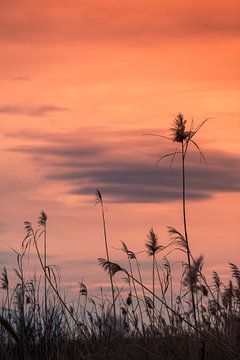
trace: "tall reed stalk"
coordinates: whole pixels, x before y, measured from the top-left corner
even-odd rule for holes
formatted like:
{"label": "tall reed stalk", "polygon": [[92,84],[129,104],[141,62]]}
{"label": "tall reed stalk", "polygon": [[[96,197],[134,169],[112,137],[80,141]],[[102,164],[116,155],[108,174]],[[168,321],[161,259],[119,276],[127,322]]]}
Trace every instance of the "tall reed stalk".
{"label": "tall reed stalk", "polygon": [[44,272],[44,314],[45,330],[44,334],[45,352],[45,359],[47,360],[48,356],[48,310],[47,289],[47,275],[46,277],[47,271],[47,214],[43,211],[41,211],[38,222],[41,228],[43,235],[43,263],[45,271]]}
{"label": "tall reed stalk", "polygon": [[[181,152],[182,172],[182,204],[183,218],[184,230],[184,234],[186,245],[187,254],[188,268],[190,272],[191,270],[191,260],[189,243],[188,236],[187,224],[186,207],[186,184],[185,163],[185,158],[187,149],[184,146],[183,140],[181,143]],[[194,293],[193,284],[190,280],[191,297],[192,301],[193,312],[195,325],[197,328],[197,321],[196,306]]]}
{"label": "tall reed stalk", "polygon": [[[183,216],[184,238],[187,256],[188,271],[191,272],[191,252],[189,244],[186,208],[186,164],[185,166],[186,159],[189,143],[191,143],[196,147],[200,154],[200,159],[205,160],[204,156],[201,151],[197,143],[193,139],[193,138],[203,125],[208,119],[207,119],[202,122],[195,128],[192,120],[189,131],[186,129],[186,125],[187,121],[184,117],[180,112],[176,117],[173,122],[173,126],[170,130],[171,134],[169,138],[158,134],[152,136],[158,136],[166,138],[172,141],[178,145],[175,151],[171,153],[165,155],[160,158],[159,161],[167,157],[171,156],[171,166],[176,156],[179,153],[181,157],[182,183],[182,212]],[[190,287],[192,307],[195,325],[197,329],[197,317],[195,297],[193,284],[190,281]],[[193,264],[194,266],[194,259]]]}
{"label": "tall reed stalk", "polygon": [[[103,229],[104,240],[105,246],[106,256],[108,261],[110,260],[109,253],[109,249],[107,235],[107,231],[105,215],[103,198],[101,193],[97,188],[96,193],[96,204],[100,204],[102,217]],[[116,313],[115,294],[114,289],[113,278],[111,273],[109,273],[110,281],[111,285],[112,299],[113,312],[114,320],[114,329],[116,329]]]}
{"label": "tall reed stalk", "polygon": [[[190,129],[186,131],[186,125],[187,121],[184,117],[183,114],[179,113],[173,122],[173,126],[170,130],[172,134],[172,138],[173,142],[180,144],[181,163],[182,171],[182,207],[183,217],[184,233],[186,248],[188,266],[188,270],[190,273],[192,264],[191,263],[191,253],[189,243],[187,223],[186,204],[186,171],[185,164],[186,158],[189,142],[192,142],[197,148],[200,153],[200,156],[204,158],[202,153],[197,144],[193,139],[194,136],[205,122],[207,120],[204,121],[194,129],[193,126],[193,121],[190,128]],[[196,303],[194,293],[194,284],[190,281],[191,298],[192,302],[193,313],[195,325],[196,329],[198,324],[197,320]]]}

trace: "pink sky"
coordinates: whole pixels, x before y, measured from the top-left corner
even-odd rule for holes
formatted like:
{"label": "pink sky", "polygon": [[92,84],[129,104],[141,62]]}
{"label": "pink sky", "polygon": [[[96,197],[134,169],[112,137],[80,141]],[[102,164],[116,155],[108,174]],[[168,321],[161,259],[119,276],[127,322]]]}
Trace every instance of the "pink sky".
{"label": "pink sky", "polygon": [[[238,229],[240,190],[240,141],[239,70],[240,52],[239,43],[240,27],[239,23],[240,1],[203,1],[197,5],[187,1],[105,1],[103,5],[98,1],[24,1],[2,1],[0,6],[1,28],[1,98],[0,102],[1,142],[0,162],[1,168],[0,192],[1,198],[0,243],[1,248],[0,265],[13,266],[9,246],[18,248],[24,236],[23,225],[24,220],[36,221],[42,208],[49,215],[48,230],[50,260],[62,268],[64,281],[76,286],[83,278],[90,287],[106,282],[106,276],[98,267],[96,259],[104,256],[100,211],[94,204],[95,188],[102,190],[106,203],[111,247],[119,249],[122,240],[134,251],[143,251],[147,233],[152,226],[158,234],[160,242],[165,244],[169,241],[166,226],[173,226],[182,231],[179,174],[177,161],[171,174],[167,160],[155,167],[156,160],[163,154],[174,149],[174,145],[160,138],[143,136],[146,132],[167,134],[175,115],[180,112],[197,123],[207,118],[211,118],[201,130],[196,138],[209,162],[200,165],[197,153],[189,161],[189,197],[188,208],[190,241],[194,255],[204,254],[206,268],[225,274],[229,260],[239,265],[239,238]],[[113,259],[122,261],[124,257],[119,251],[111,249]],[[183,259],[178,253],[173,259]]]}

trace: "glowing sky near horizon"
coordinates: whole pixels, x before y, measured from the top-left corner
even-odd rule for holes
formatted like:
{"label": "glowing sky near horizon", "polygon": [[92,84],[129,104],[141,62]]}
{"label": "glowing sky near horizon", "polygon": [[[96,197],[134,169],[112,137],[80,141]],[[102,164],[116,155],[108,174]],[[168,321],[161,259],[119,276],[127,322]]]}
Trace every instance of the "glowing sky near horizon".
{"label": "glowing sky near horizon", "polygon": [[[9,246],[17,248],[24,236],[23,223],[26,219],[36,223],[40,211],[44,209],[48,215],[49,258],[63,269],[64,281],[74,287],[84,278],[89,286],[96,287],[107,281],[105,274],[98,268],[96,258],[105,256],[99,209],[94,205],[96,188],[101,189],[106,203],[112,259],[123,261],[124,255],[114,248],[120,248],[120,241],[125,241],[133,251],[143,251],[147,233],[152,226],[158,234],[160,242],[168,244],[167,225],[182,229],[181,214],[181,192],[178,162],[169,171],[169,163],[166,159],[156,168],[155,163],[161,155],[175,149],[172,143],[156,137],[142,136],[147,133],[160,133],[167,135],[172,121],[178,112],[182,112],[190,122],[193,117],[196,124],[209,117],[210,119],[195,137],[207,159],[207,164],[200,164],[197,152],[188,159],[188,209],[190,239],[194,255],[204,254],[207,270],[217,270],[224,275],[229,261],[239,263],[239,236],[238,229],[240,190],[240,108],[239,102],[240,58],[240,1],[203,1],[196,3],[187,0],[157,1],[71,0],[34,1],[2,0],[0,4],[1,82],[0,112],[1,134],[0,164],[1,168],[0,194],[1,200],[0,236],[1,242],[0,266],[12,266],[13,258]],[[174,259],[183,255],[175,254]],[[143,263],[147,259],[141,255]]]}

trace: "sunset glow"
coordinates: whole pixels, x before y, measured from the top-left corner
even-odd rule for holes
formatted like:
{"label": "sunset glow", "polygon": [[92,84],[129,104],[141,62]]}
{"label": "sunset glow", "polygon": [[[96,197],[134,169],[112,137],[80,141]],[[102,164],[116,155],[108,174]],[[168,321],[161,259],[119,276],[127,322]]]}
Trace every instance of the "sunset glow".
{"label": "sunset glow", "polygon": [[[98,289],[100,285],[109,286],[108,279],[97,263],[97,257],[105,257],[100,210],[95,204],[95,190],[99,187],[104,197],[111,255],[113,259],[124,262],[124,255],[119,251],[122,240],[135,252],[143,252],[148,230],[153,227],[164,246],[169,242],[167,225],[182,230],[180,165],[177,157],[170,170],[170,159],[163,159],[156,167],[156,162],[163,155],[175,150],[176,145],[166,139],[145,134],[161,134],[168,137],[173,118],[181,111],[191,125],[192,118],[196,125],[209,118],[195,137],[208,162],[200,162],[198,152],[192,146],[187,161],[187,178],[189,238],[195,256],[203,254],[207,273],[214,269],[229,279],[228,262],[239,264],[239,233],[238,229],[240,194],[240,71],[239,22],[240,2],[236,0],[191,2],[174,0],[168,1],[151,0],[145,1],[50,0],[34,1],[3,0],[0,5],[1,27],[1,98],[0,102],[1,144],[0,160],[1,168],[0,194],[1,202],[0,234],[1,240],[0,265],[13,267],[15,256],[10,248],[18,249],[25,235],[23,222],[28,220],[36,223],[41,209],[48,213],[48,242],[49,262],[59,265],[65,286],[75,290],[82,279],[91,288]],[[173,261],[182,256],[174,252],[170,257]],[[148,261],[145,254],[140,254],[143,264]]]}

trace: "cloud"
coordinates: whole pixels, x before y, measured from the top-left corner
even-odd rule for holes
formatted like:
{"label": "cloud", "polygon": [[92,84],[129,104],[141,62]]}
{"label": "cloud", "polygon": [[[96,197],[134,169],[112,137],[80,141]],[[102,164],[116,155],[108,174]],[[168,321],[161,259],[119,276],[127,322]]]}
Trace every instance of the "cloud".
{"label": "cloud", "polygon": [[1,114],[8,115],[24,115],[34,117],[43,117],[49,115],[50,113],[66,111],[68,109],[54,105],[43,105],[32,107],[24,107],[12,105],[6,105],[4,106],[0,106],[0,116]]}
{"label": "cloud", "polygon": [[[114,202],[149,203],[173,201],[181,199],[182,194],[181,183],[181,167],[177,158],[171,170],[170,163],[167,159],[160,162],[158,167],[154,164],[159,157],[159,143],[150,141],[146,137],[138,136],[132,132],[108,133],[103,130],[96,137],[80,131],[61,144],[57,143],[50,145],[47,138],[44,145],[32,146],[20,146],[9,149],[13,151],[22,152],[31,156],[39,155],[33,161],[40,161],[39,165],[45,169],[45,181],[61,183],[68,185],[70,194],[93,197],[96,189],[99,188],[108,199]],[[240,157],[235,155],[217,151],[206,151],[207,164],[200,164],[198,154],[190,151],[187,164],[187,196],[189,200],[196,200],[207,199],[220,192],[240,192]],[[161,154],[168,153],[170,149],[162,145]]]}
{"label": "cloud", "polygon": [[29,81],[31,78],[27,76],[16,76],[12,78],[13,80],[22,81]]}
{"label": "cloud", "polygon": [[[98,168],[90,168],[71,172],[61,171],[57,174],[49,174],[47,179],[60,180],[72,185],[71,193],[79,195],[93,195],[96,187],[99,187],[104,194],[113,201],[120,202],[130,202],[149,203],[180,200],[182,196],[181,187],[181,170],[178,166],[174,170],[170,171],[169,166],[161,166],[157,168],[143,162],[136,165],[135,163],[126,161],[126,163],[119,163],[111,164],[107,163],[103,166]],[[187,195],[188,199],[195,200],[208,199],[218,192],[240,192],[240,177],[238,172],[228,171],[231,169],[225,164],[230,160],[226,157],[220,166],[208,165],[197,166],[193,163],[189,164],[187,172],[188,176],[187,181],[188,188]]]}

